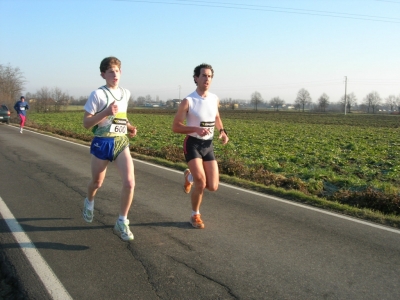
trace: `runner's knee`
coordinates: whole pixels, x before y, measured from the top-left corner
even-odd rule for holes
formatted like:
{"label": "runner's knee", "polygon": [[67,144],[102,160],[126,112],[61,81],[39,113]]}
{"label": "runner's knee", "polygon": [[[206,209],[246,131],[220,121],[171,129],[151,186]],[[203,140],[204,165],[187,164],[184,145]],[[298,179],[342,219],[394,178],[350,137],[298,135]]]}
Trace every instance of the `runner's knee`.
{"label": "runner's knee", "polygon": [[131,180],[126,180],[128,181],[124,182],[123,187],[124,188],[131,190],[134,190],[135,186],[135,180],[133,179]]}
{"label": "runner's knee", "polygon": [[214,183],[211,185],[207,185],[206,187],[208,190],[212,192],[217,191],[218,187],[218,184]]}
{"label": "runner's knee", "polygon": [[196,180],[195,178],[194,183],[194,187],[199,189],[204,190],[206,187],[206,181],[201,179]]}
{"label": "runner's knee", "polygon": [[103,182],[103,180],[93,180],[91,183],[93,189],[98,189],[102,186]]}

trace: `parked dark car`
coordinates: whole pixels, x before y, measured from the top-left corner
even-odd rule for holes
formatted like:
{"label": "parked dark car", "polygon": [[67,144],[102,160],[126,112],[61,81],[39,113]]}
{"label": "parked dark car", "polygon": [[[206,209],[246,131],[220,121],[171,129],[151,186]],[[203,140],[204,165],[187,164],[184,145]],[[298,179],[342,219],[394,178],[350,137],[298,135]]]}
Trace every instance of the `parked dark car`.
{"label": "parked dark car", "polygon": [[10,116],[11,112],[10,111],[6,105],[0,105],[0,122],[1,122],[9,124],[10,122]]}

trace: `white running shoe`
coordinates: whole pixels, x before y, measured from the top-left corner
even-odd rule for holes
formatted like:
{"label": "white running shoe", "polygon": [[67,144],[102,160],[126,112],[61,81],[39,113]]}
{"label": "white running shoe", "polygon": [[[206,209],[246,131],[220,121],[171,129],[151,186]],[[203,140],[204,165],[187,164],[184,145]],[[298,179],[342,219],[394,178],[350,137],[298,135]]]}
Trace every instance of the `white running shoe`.
{"label": "white running shoe", "polygon": [[89,223],[90,223],[94,220],[93,219],[94,213],[93,215],[93,210],[88,209],[87,206],[88,199],[86,197],[84,201],[84,206],[82,214],[85,221]]}
{"label": "white running shoe", "polygon": [[115,225],[114,228],[114,232],[121,237],[122,240],[126,241],[130,241],[134,239],[134,237],[129,227],[129,220],[121,221],[117,220]]}

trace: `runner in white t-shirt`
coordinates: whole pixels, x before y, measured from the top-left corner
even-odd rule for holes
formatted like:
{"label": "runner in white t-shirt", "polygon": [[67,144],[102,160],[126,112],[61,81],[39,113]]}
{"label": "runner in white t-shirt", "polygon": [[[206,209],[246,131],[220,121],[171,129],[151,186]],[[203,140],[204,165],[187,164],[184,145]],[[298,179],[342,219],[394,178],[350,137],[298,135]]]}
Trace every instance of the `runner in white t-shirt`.
{"label": "runner in white t-shirt", "polygon": [[129,139],[127,135],[131,138],[135,136],[137,132],[136,128],[130,124],[127,118],[127,106],[131,93],[127,90],[119,87],[119,83],[121,72],[121,61],[114,57],[106,57],[100,64],[101,77],[106,80],[106,85],[92,92],[84,107],[85,111],[83,121],[84,128],[91,128],[95,136],[91,144],[90,153],[92,154],[91,165],[91,169],[92,177],[88,185],[88,192],[84,202],[83,217],[86,222],[92,222],[93,218],[94,204],[94,198],[98,190],[102,185],[105,178],[108,163],[114,161],[121,175],[122,189],[120,203],[119,217],[114,226],[114,231],[125,241],[133,240],[134,237],[129,227],[128,213],[133,200],[135,182],[133,162],[129,150]]}
{"label": "runner in white t-shirt", "polygon": [[194,81],[197,86],[196,90],[182,101],[175,116],[172,127],[172,130],[177,133],[186,134],[183,147],[186,160],[189,168],[184,171],[184,189],[185,193],[190,193],[193,184],[193,189],[191,196],[192,214],[190,220],[192,226],[200,229],[204,228],[204,224],[201,218],[200,209],[204,192],[206,188],[210,191],[217,191],[219,182],[219,172],[217,162],[214,155],[212,140],[214,135],[214,126],[219,130],[219,139],[221,139],[223,144],[227,143],[229,139],[222,123],[218,110],[219,100],[217,96],[208,91],[210,87],[214,73],[211,65],[205,64],[201,64],[194,69]]}

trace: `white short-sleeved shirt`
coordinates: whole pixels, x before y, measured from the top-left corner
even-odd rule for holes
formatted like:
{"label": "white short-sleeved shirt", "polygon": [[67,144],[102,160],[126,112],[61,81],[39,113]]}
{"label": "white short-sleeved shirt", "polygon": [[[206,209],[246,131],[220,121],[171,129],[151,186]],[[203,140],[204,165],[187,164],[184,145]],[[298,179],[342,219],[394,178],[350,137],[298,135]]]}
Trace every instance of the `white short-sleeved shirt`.
{"label": "white short-sleeved shirt", "polygon": [[85,111],[93,115],[97,114],[107,108],[111,103],[115,102],[118,106],[118,113],[114,116],[109,116],[103,120],[95,126],[93,131],[96,136],[104,136],[106,137],[123,135],[127,134],[127,112],[128,102],[130,97],[130,93],[128,90],[121,88],[110,90],[104,86],[96,90],[91,93],[84,107]]}

